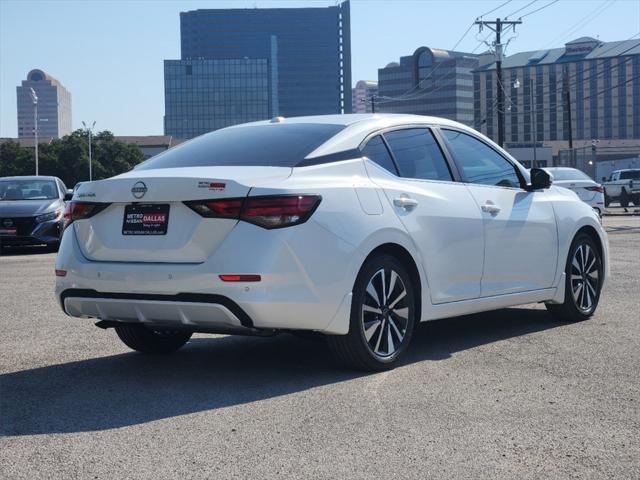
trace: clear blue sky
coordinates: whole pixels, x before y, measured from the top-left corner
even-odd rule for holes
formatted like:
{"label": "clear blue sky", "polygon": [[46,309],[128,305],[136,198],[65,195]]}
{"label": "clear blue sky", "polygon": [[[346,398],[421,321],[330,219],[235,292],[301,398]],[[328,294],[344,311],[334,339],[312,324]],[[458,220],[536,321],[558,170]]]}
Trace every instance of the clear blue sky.
{"label": "clear blue sky", "polygon": [[[227,8],[323,6],[332,5],[335,1],[267,0],[164,0],[56,1],[0,0],[0,137],[17,136],[16,117],[16,87],[31,69],[40,68],[59,79],[72,93],[74,128],[78,128],[82,120],[97,121],[96,129],[108,129],[119,135],[163,134],[163,60],[180,58],[179,12],[200,8]],[[423,45],[450,50],[476,17],[502,4],[506,0],[352,0],[352,66],[353,80],[377,78],[377,69]],[[562,0],[526,17],[506,53],[561,46],[567,41],[583,36],[599,37],[602,41],[626,40],[640,31],[640,0]],[[503,17],[526,5],[531,0],[514,0],[490,14],[487,18]],[[472,29],[456,49],[471,52],[478,44],[476,29]],[[523,15],[552,1],[539,0],[516,15]]]}

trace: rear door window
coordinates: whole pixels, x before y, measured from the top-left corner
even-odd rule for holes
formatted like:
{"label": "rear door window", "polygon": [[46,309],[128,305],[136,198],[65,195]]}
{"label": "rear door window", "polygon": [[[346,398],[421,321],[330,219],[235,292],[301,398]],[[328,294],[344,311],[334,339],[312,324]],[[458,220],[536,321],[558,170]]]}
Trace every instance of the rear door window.
{"label": "rear door window", "polygon": [[388,132],[384,134],[396,161],[401,177],[408,178],[431,180],[452,181],[452,177],[443,154],[432,133],[428,128],[408,128]]}
{"label": "rear door window", "polygon": [[371,138],[363,149],[362,154],[394,175],[398,174],[392,158],[384,142],[380,136],[376,135],[375,137]]}

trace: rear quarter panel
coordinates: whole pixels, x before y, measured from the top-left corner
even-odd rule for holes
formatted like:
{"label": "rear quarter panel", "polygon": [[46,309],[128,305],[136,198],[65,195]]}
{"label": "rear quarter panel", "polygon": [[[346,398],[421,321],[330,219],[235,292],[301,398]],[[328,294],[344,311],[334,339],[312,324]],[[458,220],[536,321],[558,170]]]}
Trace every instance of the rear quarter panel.
{"label": "rear quarter panel", "polygon": [[[285,181],[252,189],[249,195],[254,196],[281,193],[299,193],[318,194],[322,196],[322,202],[308,222],[331,234],[336,239],[331,242],[319,242],[311,238],[292,238],[288,246],[296,256],[314,287],[321,301],[340,301],[351,292],[358,273],[365,259],[375,248],[387,243],[394,243],[403,247],[415,260],[421,279],[423,305],[430,305],[428,287],[421,260],[413,242],[381,192],[369,179],[362,158],[335,163],[295,168],[293,174]],[[347,333],[349,319],[344,307],[341,311],[342,318],[336,320],[331,328],[332,333]]]}

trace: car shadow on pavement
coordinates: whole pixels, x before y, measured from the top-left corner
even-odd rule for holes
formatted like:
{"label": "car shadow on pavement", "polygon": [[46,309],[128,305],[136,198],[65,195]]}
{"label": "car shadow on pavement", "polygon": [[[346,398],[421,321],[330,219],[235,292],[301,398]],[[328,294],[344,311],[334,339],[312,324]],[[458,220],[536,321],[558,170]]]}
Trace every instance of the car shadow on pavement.
{"label": "car shadow on pavement", "polygon": [[[270,338],[230,337],[196,338],[180,351],[170,356],[145,356],[134,352],[8,373],[0,376],[0,434],[7,436],[94,431],[123,427],[203,411],[208,411],[285,395],[324,385],[351,380],[368,374],[346,370],[332,360],[325,343],[298,339],[288,334]],[[418,327],[403,365],[426,361],[442,361],[463,350],[560,326],[542,309],[510,308],[497,311],[429,322]]]}
{"label": "car shadow on pavement", "polygon": [[9,247],[4,246],[0,245],[0,256],[8,256],[31,255],[37,255],[57,252],[57,248],[50,247],[46,246],[31,246]]}

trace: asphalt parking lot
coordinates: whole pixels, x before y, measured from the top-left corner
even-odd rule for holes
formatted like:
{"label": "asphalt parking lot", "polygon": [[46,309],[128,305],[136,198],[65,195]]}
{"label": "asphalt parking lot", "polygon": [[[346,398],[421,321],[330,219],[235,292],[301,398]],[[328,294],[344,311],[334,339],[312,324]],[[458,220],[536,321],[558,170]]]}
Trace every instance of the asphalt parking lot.
{"label": "asphalt parking lot", "polygon": [[3,478],[333,478],[553,478],[640,479],[640,217],[605,217],[611,245],[612,276],[594,319],[576,325],[553,322],[542,306],[534,305],[421,324],[405,363],[394,371],[367,375],[341,370],[330,358],[324,344],[283,335],[269,339],[197,335],[185,349],[169,357],[147,357],[127,351],[113,332],[96,329],[90,321],[65,317],[52,296],[54,254],[20,251],[0,256],[0,469]]}

